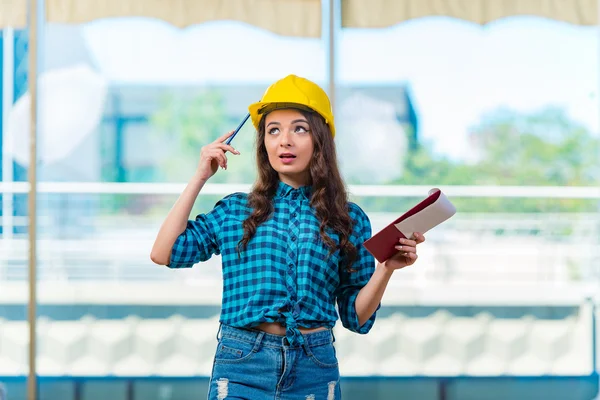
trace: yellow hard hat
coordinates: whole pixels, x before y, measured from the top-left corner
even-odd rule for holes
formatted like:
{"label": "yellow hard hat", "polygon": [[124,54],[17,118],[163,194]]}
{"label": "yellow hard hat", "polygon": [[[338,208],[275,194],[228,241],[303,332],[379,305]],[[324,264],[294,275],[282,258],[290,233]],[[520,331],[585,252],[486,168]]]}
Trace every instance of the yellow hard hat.
{"label": "yellow hard hat", "polygon": [[334,119],[330,101],[324,90],[312,81],[295,75],[289,75],[272,84],[265,92],[262,98],[259,102],[249,105],[249,111],[254,127],[258,130],[259,124],[263,116],[267,113],[275,109],[290,108],[307,108],[320,114],[325,120],[330,129],[333,137],[335,134]]}

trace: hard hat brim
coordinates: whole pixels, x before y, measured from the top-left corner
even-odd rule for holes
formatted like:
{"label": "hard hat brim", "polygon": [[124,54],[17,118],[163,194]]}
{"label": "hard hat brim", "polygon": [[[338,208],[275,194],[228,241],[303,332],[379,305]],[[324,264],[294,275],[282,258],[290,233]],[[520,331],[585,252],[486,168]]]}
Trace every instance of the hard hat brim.
{"label": "hard hat brim", "polygon": [[248,109],[250,113],[253,124],[256,130],[258,130],[260,122],[265,115],[275,110],[282,109],[297,109],[316,113],[322,116],[331,130],[332,136],[335,136],[335,131],[328,119],[316,110],[303,104],[288,102],[257,102],[250,105]]}

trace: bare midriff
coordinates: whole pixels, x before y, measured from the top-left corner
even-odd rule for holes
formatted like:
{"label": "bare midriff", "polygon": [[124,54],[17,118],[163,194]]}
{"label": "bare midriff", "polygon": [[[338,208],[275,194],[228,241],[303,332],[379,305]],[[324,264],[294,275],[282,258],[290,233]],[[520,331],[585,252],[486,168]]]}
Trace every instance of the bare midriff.
{"label": "bare midriff", "polygon": [[[286,333],[286,327],[279,323],[268,322],[264,322],[253,328],[267,333],[284,336]],[[329,329],[326,327],[308,328],[302,327],[298,327],[298,330],[303,334],[316,332]]]}

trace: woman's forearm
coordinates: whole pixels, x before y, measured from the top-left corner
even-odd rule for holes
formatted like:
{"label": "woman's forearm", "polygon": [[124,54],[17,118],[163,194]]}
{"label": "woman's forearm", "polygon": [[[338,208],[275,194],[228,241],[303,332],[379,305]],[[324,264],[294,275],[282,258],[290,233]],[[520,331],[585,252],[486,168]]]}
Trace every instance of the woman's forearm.
{"label": "woman's forearm", "polygon": [[207,181],[194,176],[190,181],[168,214],[160,228],[154,243],[151,253],[151,258],[154,263],[161,265],[169,265],[171,252],[176,239],[186,228],[188,219],[199,192]]}
{"label": "woman's forearm", "polygon": [[376,268],[368,283],[360,290],[355,302],[355,309],[358,316],[359,324],[361,326],[366,323],[376,310],[380,303],[388,283],[394,270],[386,267],[385,264],[378,263]]}

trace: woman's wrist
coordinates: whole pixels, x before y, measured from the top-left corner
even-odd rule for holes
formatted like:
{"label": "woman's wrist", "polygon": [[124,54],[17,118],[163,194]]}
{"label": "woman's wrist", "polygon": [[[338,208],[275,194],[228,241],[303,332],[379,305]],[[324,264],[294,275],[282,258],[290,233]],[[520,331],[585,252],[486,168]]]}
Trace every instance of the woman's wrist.
{"label": "woman's wrist", "polygon": [[395,269],[392,268],[388,266],[386,262],[382,262],[384,263],[378,263],[376,269],[377,270],[378,270],[385,275],[387,275],[391,276],[395,270]]}
{"label": "woman's wrist", "polygon": [[201,187],[209,180],[203,177],[202,177],[199,171],[196,171],[196,172],[192,177],[190,180],[190,183],[200,185],[200,187]]}

